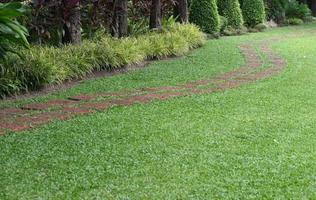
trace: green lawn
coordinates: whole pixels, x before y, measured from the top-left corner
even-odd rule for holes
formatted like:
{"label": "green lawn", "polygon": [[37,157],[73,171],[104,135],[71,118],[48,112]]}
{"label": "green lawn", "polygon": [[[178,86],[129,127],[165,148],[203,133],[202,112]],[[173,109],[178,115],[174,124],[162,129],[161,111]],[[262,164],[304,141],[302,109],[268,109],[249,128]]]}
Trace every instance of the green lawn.
{"label": "green lawn", "polygon": [[316,199],[316,75],[316,23],[303,26],[273,29],[266,32],[235,37],[226,37],[219,40],[211,40],[202,48],[185,57],[169,61],[159,61],[143,69],[124,74],[87,81],[70,89],[45,96],[13,102],[4,101],[0,103],[0,107],[12,107],[32,101],[42,101],[49,98],[64,97],[82,93],[89,93],[178,84],[193,80],[208,78],[239,67],[245,62],[237,46],[246,42],[250,42],[255,45],[262,40],[277,36],[287,38],[273,44],[274,51],[282,56],[287,62],[287,68],[280,74],[236,89],[210,94],[176,98],[166,101],[156,101],[144,105],[138,104],[128,107],[114,107],[108,110],[62,122],[57,121],[28,132],[9,134],[0,138],[0,199],[237,199]]}

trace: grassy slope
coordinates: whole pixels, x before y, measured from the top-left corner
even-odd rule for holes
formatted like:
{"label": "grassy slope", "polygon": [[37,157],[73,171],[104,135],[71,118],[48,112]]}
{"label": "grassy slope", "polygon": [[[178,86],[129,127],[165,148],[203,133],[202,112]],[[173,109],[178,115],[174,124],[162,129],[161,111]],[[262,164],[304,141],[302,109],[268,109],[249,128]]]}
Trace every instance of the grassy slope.
{"label": "grassy slope", "polygon": [[[316,151],[316,116],[315,107],[316,59],[315,54],[316,36],[307,35],[294,38],[274,44],[274,49],[288,61],[288,68],[280,75],[233,90],[214,94],[179,98],[163,102],[155,102],[145,105],[136,105],[129,107],[115,107],[107,111],[73,119],[65,122],[55,122],[38,129],[20,134],[11,134],[0,138],[0,199],[11,199],[18,198],[33,199],[37,197],[61,199],[91,198],[112,199],[182,199],[239,198],[243,199],[262,198],[316,198],[316,159],[315,155]],[[255,42],[263,38],[295,32],[303,32],[315,28],[316,24],[305,27],[278,29],[259,34],[209,41],[206,46],[188,57],[179,60],[159,62],[143,70],[127,74],[87,82],[68,90],[47,97],[35,98],[36,101],[47,98],[85,92],[136,88],[145,86],[170,85],[194,79],[198,79],[226,71],[243,63],[242,58],[235,46],[240,43],[251,40]]]}

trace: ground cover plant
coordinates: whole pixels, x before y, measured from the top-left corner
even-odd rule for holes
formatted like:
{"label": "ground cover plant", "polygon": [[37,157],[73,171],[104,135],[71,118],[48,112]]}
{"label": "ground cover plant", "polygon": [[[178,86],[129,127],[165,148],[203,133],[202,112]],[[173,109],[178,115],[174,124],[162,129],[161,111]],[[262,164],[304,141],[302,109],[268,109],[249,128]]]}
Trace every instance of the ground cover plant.
{"label": "ground cover plant", "polygon": [[[208,94],[196,94],[192,96],[174,98],[166,101],[154,101],[148,104],[137,104],[130,106],[118,106],[88,115],[76,117],[68,121],[56,121],[29,131],[18,133],[13,133],[0,137],[0,180],[0,199],[15,199],[54,198],[58,199],[73,198],[88,199],[95,198],[118,199],[207,199],[211,198],[228,199],[235,198],[246,199],[279,198],[312,199],[316,197],[314,188],[315,182],[315,133],[314,91],[315,73],[315,23],[303,26],[279,28],[260,33],[208,41],[204,47],[181,59],[158,62],[144,69],[116,76],[87,81],[72,88],[52,94],[14,102],[0,102],[1,107],[16,107],[33,102],[39,102],[86,93],[99,93],[164,86],[173,86],[197,80],[203,80],[239,69],[246,64],[240,49],[253,49],[260,62],[254,59],[250,66],[260,65],[253,73],[260,72],[270,68],[274,62],[271,58],[280,59],[275,55],[280,55],[287,66],[282,71],[267,78],[232,89]],[[266,48],[264,44],[272,45],[273,54]]]}

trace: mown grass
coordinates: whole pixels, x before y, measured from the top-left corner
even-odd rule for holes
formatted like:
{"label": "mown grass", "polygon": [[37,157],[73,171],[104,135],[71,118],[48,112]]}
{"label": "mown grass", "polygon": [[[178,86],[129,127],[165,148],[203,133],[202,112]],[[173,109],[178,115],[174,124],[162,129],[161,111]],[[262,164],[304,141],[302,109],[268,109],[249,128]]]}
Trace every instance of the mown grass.
{"label": "mown grass", "polygon": [[244,60],[235,46],[246,41],[254,42],[275,36],[297,35],[297,38],[290,37],[273,45],[274,51],[280,53],[289,66],[280,74],[237,89],[212,94],[178,98],[162,102],[157,101],[144,105],[136,105],[129,107],[114,107],[103,112],[77,118],[64,122],[55,122],[31,131],[17,134],[10,134],[0,138],[0,199],[183,199],[316,199],[316,155],[316,116],[315,107],[316,59],[315,55],[316,37],[309,31],[316,27],[316,23],[306,26],[270,30],[264,33],[209,41],[206,45],[189,56],[175,60],[158,62],[144,69],[126,74],[87,81],[73,88],[47,96],[34,98],[35,101],[87,92],[110,91],[160,85],[171,85],[195,79],[201,79],[229,70],[242,64]]}

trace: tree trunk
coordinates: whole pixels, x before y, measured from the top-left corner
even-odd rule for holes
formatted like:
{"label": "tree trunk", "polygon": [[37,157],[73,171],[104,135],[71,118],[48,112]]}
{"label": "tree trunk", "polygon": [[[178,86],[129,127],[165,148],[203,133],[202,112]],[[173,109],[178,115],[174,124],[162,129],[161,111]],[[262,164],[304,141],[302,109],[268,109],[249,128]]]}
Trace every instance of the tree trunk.
{"label": "tree trunk", "polygon": [[112,36],[117,37],[123,37],[128,35],[128,0],[115,0],[114,5],[114,12],[112,24]]}
{"label": "tree trunk", "polygon": [[114,10],[114,0],[104,0],[104,25],[109,32],[111,32],[112,28],[111,27],[113,22]]}
{"label": "tree trunk", "polygon": [[63,3],[64,8],[63,19],[64,19],[63,30],[62,41],[64,44],[67,43],[79,44],[81,41],[81,24],[80,19],[81,21],[80,14],[80,9],[79,0],[73,1],[68,0],[64,0]]}
{"label": "tree trunk", "polygon": [[175,3],[174,7],[174,11],[173,15],[177,20],[178,22],[183,23],[187,23],[188,21],[188,4],[187,0],[176,0]]}
{"label": "tree trunk", "polygon": [[152,0],[151,8],[150,19],[150,29],[160,29],[161,27],[161,0]]}
{"label": "tree trunk", "polygon": [[311,6],[312,14],[315,18],[316,16],[316,0],[311,0]]}

